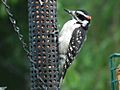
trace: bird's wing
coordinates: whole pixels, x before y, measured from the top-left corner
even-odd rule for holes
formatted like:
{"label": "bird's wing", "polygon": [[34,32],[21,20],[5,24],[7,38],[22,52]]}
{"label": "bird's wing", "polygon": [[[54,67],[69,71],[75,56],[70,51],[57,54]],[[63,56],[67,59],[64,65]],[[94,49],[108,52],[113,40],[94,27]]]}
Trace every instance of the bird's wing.
{"label": "bird's wing", "polygon": [[63,66],[62,78],[63,80],[65,75],[67,71],[67,70],[72,62],[75,58],[77,54],[78,54],[80,50],[83,45],[84,41],[86,37],[86,32],[83,28],[79,27],[81,28],[76,28],[73,33],[72,36],[72,38],[71,38],[69,46],[67,52],[67,58],[64,65]]}
{"label": "bird's wing", "polygon": [[69,62],[67,62],[71,64],[74,59],[79,52],[81,48],[82,47],[86,37],[86,32],[81,26],[80,28],[76,28],[73,33],[72,36],[72,38],[71,38],[69,46],[67,52],[67,56],[69,60]]}

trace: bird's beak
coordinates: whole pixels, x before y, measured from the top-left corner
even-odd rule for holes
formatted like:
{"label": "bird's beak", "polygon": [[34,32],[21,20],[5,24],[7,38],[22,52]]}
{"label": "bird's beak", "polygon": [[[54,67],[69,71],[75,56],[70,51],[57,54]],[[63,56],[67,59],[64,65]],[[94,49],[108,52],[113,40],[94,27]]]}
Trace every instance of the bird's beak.
{"label": "bird's beak", "polygon": [[90,16],[85,17],[90,20],[93,18]]}
{"label": "bird's beak", "polygon": [[69,14],[72,14],[72,11],[67,9],[63,9]]}

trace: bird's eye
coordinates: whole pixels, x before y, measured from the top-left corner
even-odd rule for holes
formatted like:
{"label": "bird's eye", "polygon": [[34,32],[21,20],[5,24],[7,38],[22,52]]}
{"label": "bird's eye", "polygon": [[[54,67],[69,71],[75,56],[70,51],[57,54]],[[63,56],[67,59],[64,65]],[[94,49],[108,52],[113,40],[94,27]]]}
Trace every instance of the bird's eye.
{"label": "bird's eye", "polygon": [[82,15],[78,13],[76,13],[76,15],[79,19],[83,21],[84,19],[85,21],[85,17]]}

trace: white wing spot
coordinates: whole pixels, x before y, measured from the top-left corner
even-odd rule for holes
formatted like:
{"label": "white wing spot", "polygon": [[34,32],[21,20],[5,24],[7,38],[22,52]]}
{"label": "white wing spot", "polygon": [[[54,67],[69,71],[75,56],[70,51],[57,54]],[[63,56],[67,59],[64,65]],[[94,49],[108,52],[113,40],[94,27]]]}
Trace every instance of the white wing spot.
{"label": "white wing spot", "polygon": [[70,47],[71,52],[72,51],[72,47]]}
{"label": "white wing spot", "polygon": [[75,48],[75,46],[72,47]]}
{"label": "white wing spot", "polygon": [[77,41],[79,38],[76,38]]}
{"label": "white wing spot", "polygon": [[71,56],[69,52],[68,54],[70,56]]}
{"label": "white wing spot", "polygon": [[74,42],[71,43],[74,44]]}
{"label": "white wing spot", "polygon": [[82,42],[80,41],[76,41],[80,44]]}
{"label": "white wing spot", "polygon": [[82,39],[82,37],[79,38]]}

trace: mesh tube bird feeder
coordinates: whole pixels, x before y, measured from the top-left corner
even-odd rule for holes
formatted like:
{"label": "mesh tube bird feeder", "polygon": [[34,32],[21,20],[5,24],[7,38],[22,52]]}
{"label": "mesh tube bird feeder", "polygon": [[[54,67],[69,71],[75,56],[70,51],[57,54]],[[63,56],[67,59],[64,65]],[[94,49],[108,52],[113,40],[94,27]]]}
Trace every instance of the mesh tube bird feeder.
{"label": "mesh tube bird feeder", "polygon": [[28,0],[28,4],[29,10],[28,8],[29,14],[29,37],[30,43],[29,45],[31,54],[31,58],[33,62],[31,62],[30,66],[30,70],[31,86],[31,90],[58,90],[59,86],[59,71],[58,66],[59,68],[58,55],[58,37],[56,21],[56,0]]}
{"label": "mesh tube bird feeder", "polygon": [[120,90],[120,53],[115,53],[111,55],[110,58],[110,64],[111,78],[111,84],[112,90]]}

